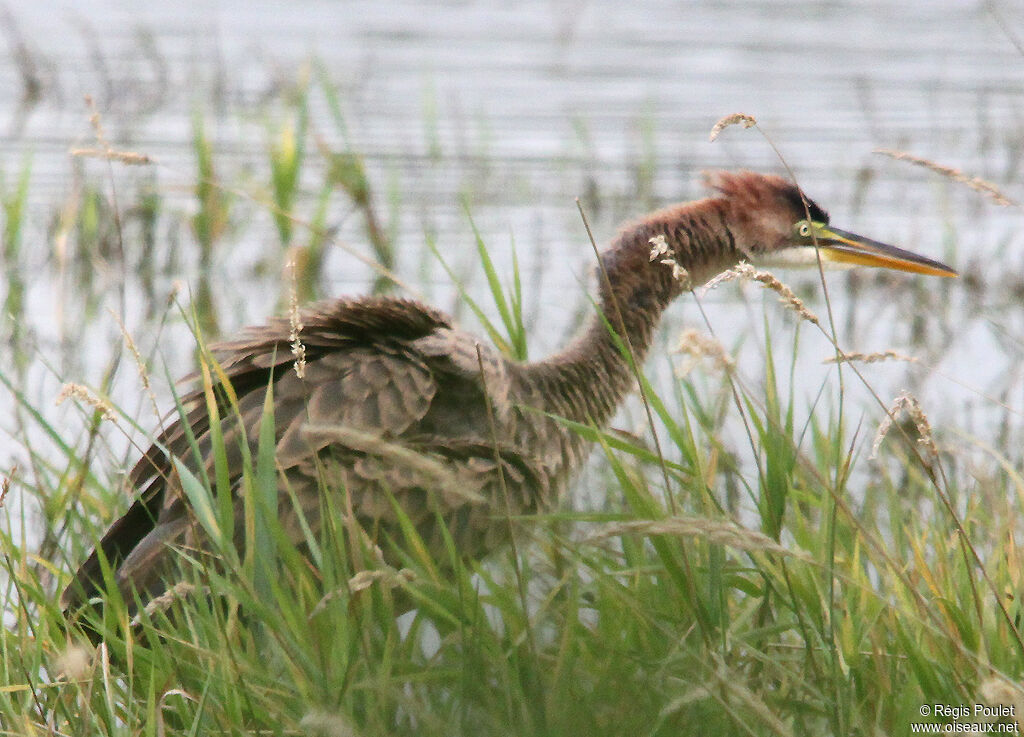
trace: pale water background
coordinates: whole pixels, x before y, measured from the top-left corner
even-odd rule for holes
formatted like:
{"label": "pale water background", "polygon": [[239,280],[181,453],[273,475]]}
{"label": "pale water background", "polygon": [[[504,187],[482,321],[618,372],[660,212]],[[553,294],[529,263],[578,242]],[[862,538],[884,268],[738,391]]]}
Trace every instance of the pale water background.
{"label": "pale water background", "polygon": [[[707,136],[716,119],[739,110],[755,116],[792,166],[806,192],[830,210],[835,224],[948,261],[972,278],[953,280],[829,276],[841,343],[851,350],[899,349],[923,358],[922,364],[872,367],[871,383],[886,402],[904,387],[917,392],[934,418],[986,437],[1019,422],[1024,403],[1019,367],[1024,346],[1024,244],[1020,209],[1006,208],[924,170],[872,154],[874,148],[900,148],[991,180],[1019,199],[1024,137],[1024,54],[1014,44],[1024,33],[1024,8],[1017,2],[871,0],[760,2],[432,2],[146,3],[91,0],[84,2],[7,4],[0,69],[0,171],[8,189],[31,156],[31,194],[24,252],[3,271],[21,275],[29,291],[18,344],[30,362],[15,369],[8,353],[0,367],[72,442],[84,434],[81,414],[52,402],[64,380],[96,385],[121,339],[114,313],[121,315],[146,355],[156,355],[155,374],[180,375],[192,369],[192,338],[179,322],[158,330],[146,318],[177,281],[194,286],[199,268],[186,219],[195,209],[191,115],[201,110],[214,143],[219,176],[247,193],[236,202],[233,256],[213,264],[221,324],[228,332],[276,310],[281,274],[259,272],[246,262],[279,248],[269,211],[256,201],[267,180],[267,145],[288,107],[274,101],[316,61],[335,82],[346,116],[345,136],[314,99],[311,131],[336,148],[344,142],[365,159],[382,211],[393,219],[400,275],[476,330],[442,269],[423,253],[427,234],[468,279],[469,291],[487,303],[463,201],[506,274],[514,240],[522,267],[533,357],[562,343],[585,308],[591,253],[573,199],[581,196],[600,240],[608,240],[617,222],[668,202],[700,196],[699,170],[718,166],[781,170],[776,155],[756,130],[729,129],[713,144]],[[93,143],[84,94],[93,95],[112,144],[150,155],[159,163],[145,170],[113,166],[114,189],[127,201],[144,184],[165,198],[155,257],[164,265],[149,288],[114,267],[98,269],[89,308],[61,263],[53,219],[84,177],[111,189],[106,163],[71,161],[68,149]],[[752,384],[759,380],[764,329],[757,290],[728,287],[704,298],[716,333],[731,348],[745,335],[742,364]],[[326,293],[366,292],[372,273],[344,249],[370,254],[360,219],[340,201],[330,219],[338,237],[327,262]],[[819,363],[832,349],[806,326],[801,334],[799,373],[806,376],[804,407],[835,371]],[[111,395],[148,429],[156,425],[133,370],[121,369]],[[876,424],[882,413],[851,378],[851,417]],[[791,354],[794,317],[774,309],[767,330]],[[691,302],[671,311],[667,334],[702,323]],[[825,315],[815,276],[783,273]],[[0,442],[0,470],[28,459],[23,446]],[[8,394],[0,392],[4,431],[16,435],[19,421]],[[305,189],[314,198],[322,173],[312,145]],[[673,360],[656,354],[649,375],[668,383]],[[906,314],[924,303],[935,322],[910,320]],[[122,458],[126,444],[110,433],[110,458]],[[164,408],[169,394],[165,381],[156,391]],[[4,338],[16,332],[5,315]],[[635,430],[641,414],[623,418]]]}

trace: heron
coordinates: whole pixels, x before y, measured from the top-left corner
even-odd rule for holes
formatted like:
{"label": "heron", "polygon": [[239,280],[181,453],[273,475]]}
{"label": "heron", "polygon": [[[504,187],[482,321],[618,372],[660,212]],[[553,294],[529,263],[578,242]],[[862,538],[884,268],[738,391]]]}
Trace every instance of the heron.
{"label": "heron", "polygon": [[[159,435],[126,477],[135,497],[128,511],[111,525],[65,589],[61,603],[71,612],[103,598],[105,565],[128,603],[147,600],[166,592],[174,577],[176,550],[210,551],[211,542],[192,512],[173,459],[216,478],[213,422],[219,423],[226,472],[231,484],[237,531],[245,530],[242,495],[245,448],[255,457],[268,387],[272,385],[275,460],[279,490],[278,519],[290,538],[301,546],[305,530],[320,531],[323,493],[336,494],[346,501],[333,507],[353,515],[372,542],[400,540],[396,504],[431,551],[444,558],[446,531],[461,556],[476,560],[508,543],[512,533],[505,515],[527,515],[555,508],[585,461],[589,443],[564,420],[604,428],[637,382],[632,366],[644,361],[663,311],[688,287],[651,253],[651,241],[663,236],[666,255],[687,272],[691,284],[701,284],[742,261],[758,264],[815,263],[878,267],[935,276],[956,276],[956,271],[937,261],[833,227],[825,210],[780,176],[745,171],[705,173],[709,197],[660,209],[625,225],[599,257],[598,308],[576,338],[556,354],[537,362],[516,362],[457,328],[450,316],[414,300],[388,297],[339,298],[302,309],[300,338],[305,351],[303,376],[292,370],[294,329],[289,320],[279,317],[214,347],[220,364],[219,382],[228,382],[237,399],[237,410],[211,415],[201,387],[183,399],[184,410]],[[233,544],[246,544],[239,531]]]}

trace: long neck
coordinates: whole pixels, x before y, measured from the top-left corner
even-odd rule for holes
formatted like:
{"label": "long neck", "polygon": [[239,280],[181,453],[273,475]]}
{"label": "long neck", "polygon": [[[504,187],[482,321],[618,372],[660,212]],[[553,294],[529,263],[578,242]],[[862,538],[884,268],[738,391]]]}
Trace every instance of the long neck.
{"label": "long neck", "polygon": [[716,199],[672,207],[652,214],[624,228],[610,248],[601,255],[602,269],[598,270],[600,314],[592,316],[583,332],[562,351],[544,361],[523,367],[523,378],[534,387],[543,409],[575,421],[605,425],[637,382],[623,346],[640,365],[648,353],[657,323],[669,303],[685,289],[673,276],[671,267],[650,258],[652,237],[663,235],[676,262],[690,273],[691,284],[698,285],[741,259],[727,221],[727,204]]}

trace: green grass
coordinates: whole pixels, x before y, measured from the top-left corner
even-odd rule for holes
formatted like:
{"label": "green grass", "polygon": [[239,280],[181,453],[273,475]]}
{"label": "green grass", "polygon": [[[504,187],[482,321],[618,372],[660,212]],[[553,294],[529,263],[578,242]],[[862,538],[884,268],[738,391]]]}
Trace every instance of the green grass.
{"label": "green grass", "polygon": [[[792,405],[781,405],[771,366],[759,392],[733,383],[751,424],[757,473],[745,474],[725,460],[719,435],[723,419],[687,382],[673,401],[651,397],[666,423],[671,488],[666,495],[644,449],[599,435],[608,505],[604,511],[513,520],[522,534],[518,561],[505,551],[480,566],[427,559],[411,525],[399,542],[407,569],[397,590],[384,584],[399,579],[337,523],[306,541],[315,565],[310,566],[264,511],[277,492],[263,441],[245,476],[253,515],[251,557],[241,561],[227,542],[220,544],[215,561],[183,561],[184,577],[218,596],[187,595],[130,630],[123,603],[108,604],[105,647],[89,654],[70,679],[59,672],[70,651],[89,646],[54,605],[53,588],[67,579],[68,567],[18,546],[29,520],[10,517],[3,539],[8,625],[0,640],[3,668],[0,708],[8,734],[91,734],[227,733],[400,734],[682,734],[700,724],[704,734],[906,734],[922,703],[978,703],[984,688],[1016,683],[1024,660],[1016,623],[1019,562],[1011,533],[1019,511],[1020,479],[1008,473],[984,494],[930,481],[937,470],[897,442],[886,442],[876,471],[834,423],[794,427]],[[96,508],[113,513],[121,504],[101,479],[87,479],[78,495],[60,494],[75,479],[56,465],[45,476],[53,487],[36,491],[41,508],[56,494],[67,505],[47,515],[73,560],[101,532]],[[226,541],[219,483],[184,474],[189,501],[212,539]],[[957,495],[970,544],[989,562],[983,575],[937,498]],[[730,478],[746,493],[741,523],[722,494]],[[418,603],[416,614],[396,618],[395,592]],[[340,522],[339,499],[322,500]],[[350,590],[355,580],[373,581],[361,591]],[[817,418],[835,410],[819,404]]]}
{"label": "green grass", "polygon": [[[101,623],[105,643],[95,650],[58,608],[56,596],[103,530],[127,505],[116,468],[139,452],[116,441],[158,424],[126,406],[109,418],[81,403],[54,420],[51,399],[26,372],[26,336],[14,334],[12,360],[0,366],[0,379],[16,406],[7,431],[27,462],[4,473],[13,480],[0,537],[5,627],[0,633],[0,735],[322,734],[327,735],[907,735],[923,704],[1023,703],[1024,651],[1020,630],[1021,557],[1017,539],[1024,489],[1020,436],[1010,427],[993,447],[952,426],[935,428],[938,456],[916,441],[914,422],[894,428],[871,459],[873,434],[885,415],[880,405],[850,406],[873,369],[844,367],[804,398],[796,359],[819,334],[766,299],[763,345],[751,339],[729,347],[736,355],[760,355],[759,370],[710,368],[644,388],[655,426],[641,438],[579,426],[594,442],[598,460],[583,484],[599,505],[571,505],[544,516],[509,520],[496,510],[495,524],[514,524],[519,544],[480,563],[463,563],[451,544],[443,561],[430,559],[410,524],[393,544],[404,565],[400,572],[385,566],[342,521],[341,499],[324,495],[327,526],[306,536],[303,556],[270,514],[277,492],[267,438],[246,461],[246,556],[235,551],[225,475],[203,478],[182,470],[186,495],[210,538],[222,542],[203,560],[181,556],[182,578],[197,587],[130,626],[126,605],[112,595]],[[196,212],[183,220],[206,276],[217,269],[238,225],[254,212],[270,222],[279,241],[265,262],[282,264],[289,249],[305,249],[297,282],[304,298],[322,293],[327,208],[341,199],[362,216],[383,284],[395,263],[388,229],[378,221],[363,159],[352,149],[313,152],[305,111],[314,89],[303,86],[278,123],[271,123],[265,171],[248,199],[224,180],[201,115],[194,120]],[[115,237],[152,243],[168,218],[149,181],[120,194],[119,236],[102,176],[55,217],[54,232],[72,239],[85,320],[104,320],[90,278]],[[496,345],[521,358],[529,344],[519,274],[502,275],[483,238],[470,226],[494,308],[462,295]],[[154,313],[155,335],[140,344],[150,383],[164,396],[175,392],[158,350],[162,327],[191,325],[195,355],[206,356],[203,338],[222,321],[212,294],[199,292],[187,307]],[[22,229],[31,169],[27,162],[3,187],[5,264],[24,260]],[[96,383],[102,395],[135,368],[116,351]],[[334,123],[343,129],[342,107],[325,92]],[[426,117],[433,155],[445,155]],[[321,153],[327,164],[322,176],[308,168]],[[12,276],[6,299],[21,300]],[[663,344],[650,363],[665,362]],[[657,431],[661,454],[647,441]]]}

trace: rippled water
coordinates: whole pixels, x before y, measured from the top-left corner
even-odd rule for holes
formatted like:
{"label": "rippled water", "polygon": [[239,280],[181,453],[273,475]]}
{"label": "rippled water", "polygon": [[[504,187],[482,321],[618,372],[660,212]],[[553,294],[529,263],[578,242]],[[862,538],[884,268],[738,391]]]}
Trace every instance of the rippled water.
{"label": "rippled water", "polygon": [[[998,208],[983,197],[920,169],[872,154],[873,148],[901,148],[991,180],[1019,198],[1024,116],[1024,58],[1010,36],[1024,25],[1024,11],[1012,3],[865,1],[717,2],[389,2],[203,3],[143,8],[133,1],[94,0],[78,4],[40,3],[6,10],[7,53],[0,61],[0,167],[9,188],[27,155],[33,159],[26,256],[4,269],[21,271],[28,285],[27,329],[33,353],[24,378],[32,400],[45,407],[63,379],[97,384],[119,337],[116,321],[102,309],[81,323],[67,317],[78,309],[74,279],[61,270],[50,225],[76,185],[75,168],[104,183],[105,163],[70,161],[68,148],[93,144],[83,94],[92,94],[114,145],[150,154],[159,163],[147,173],[114,166],[115,187],[127,197],[149,176],[163,197],[165,210],[186,216],[194,209],[191,119],[201,109],[213,137],[221,176],[230,181],[265,180],[266,150],[281,89],[293,84],[312,58],[324,66],[339,92],[348,125],[343,135],[320,100],[312,105],[312,131],[334,147],[344,142],[365,157],[382,209],[394,212],[400,274],[448,308],[458,304],[445,273],[422,258],[425,233],[435,234],[440,250],[459,265],[472,263],[472,233],[463,208],[464,197],[486,242],[499,254],[514,238],[523,264],[535,356],[560,343],[583,304],[589,251],[573,198],[582,197],[600,237],[609,238],[617,221],[666,202],[698,196],[700,169],[714,167],[780,168],[776,154],[756,130],[729,129],[713,144],[707,134],[717,118],[739,110],[756,116],[810,195],[830,209],[835,223],[946,260],[978,276],[1000,311],[995,328],[967,282],[830,278],[842,340],[852,350],[905,348],[923,327],[904,312],[923,302],[936,318],[930,368],[884,367],[875,372],[883,395],[909,384],[952,411],[991,404],[983,395],[995,395],[1019,411],[1023,403],[1016,369],[1023,337],[1016,274],[1021,264],[1020,210]],[[277,292],[266,288],[277,276],[250,276],[232,260],[213,264],[228,329],[274,311]],[[165,295],[173,278],[194,285],[199,268],[187,229],[168,228],[156,252],[181,251],[172,268],[160,271],[158,292]],[[733,291],[708,296],[719,337],[762,328],[760,313],[736,303]],[[239,207],[249,221],[233,254],[272,250],[276,239],[269,211],[250,201]],[[327,290],[336,294],[365,291],[371,273],[339,247],[328,261]],[[158,335],[144,317],[149,296],[129,273],[125,321],[134,333]],[[341,242],[368,254],[359,220],[340,203],[332,219]],[[172,331],[160,346],[171,375],[188,369],[191,350]],[[812,396],[825,372],[815,361],[828,353],[827,343],[813,336],[804,341]],[[117,269],[94,275],[112,294],[102,305],[119,313]],[[125,378],[111,390],[120,402],[138,394],[138,388]],[[695,311],[684,307],[672,316],[674,325],[698,324]],[[323,169],[311,161],[306,189],[314,194]],[[811,297],[821,292],[812,279],[796,276]],[[774,329],[791,339],[790,319],[783,315]],[[0,454],[0,466],[23,454],[14,447]],[[476,278],[470,292],[484,299],[486,286]],[[976,266],[997,257],[1005,269]],[[668,362],[656,361],[651,372],[665,374]],[[757,359],[759,337],[746,349]]]}

